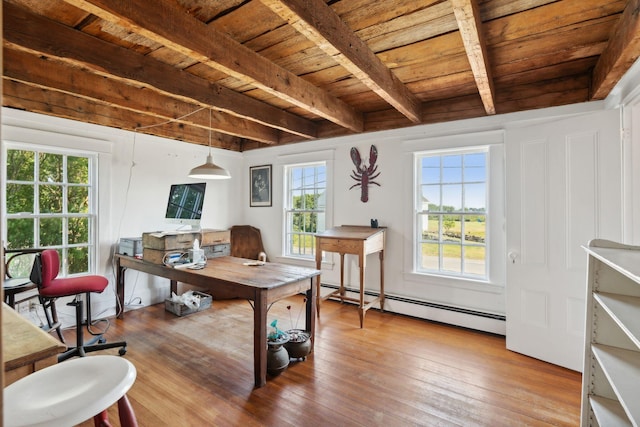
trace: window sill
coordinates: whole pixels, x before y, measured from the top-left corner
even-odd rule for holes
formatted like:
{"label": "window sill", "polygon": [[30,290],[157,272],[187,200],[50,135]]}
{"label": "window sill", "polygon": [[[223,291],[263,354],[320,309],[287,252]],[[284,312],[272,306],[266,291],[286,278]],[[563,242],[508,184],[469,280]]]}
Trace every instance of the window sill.
{"label": "window sill", "polygon": [[503,294],[505,290],[504,284],[491,283],[490,281],[476,280],[470,278],[466,278],[450,276],[422,273],[410,272],[403,275],[405,281],[451,288],[452,287],[456,288],[476,291],[497,294]]}

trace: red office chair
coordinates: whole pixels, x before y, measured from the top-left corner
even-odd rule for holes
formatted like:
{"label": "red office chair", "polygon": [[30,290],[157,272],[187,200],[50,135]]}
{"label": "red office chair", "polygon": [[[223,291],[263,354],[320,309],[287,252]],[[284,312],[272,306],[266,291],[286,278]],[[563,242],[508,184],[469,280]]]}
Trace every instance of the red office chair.
{"label": "red office chair", "polygon": [[[74,300],[66,305],[75,306],[76,316],[76,346],[59,355],[58,362],[77,356],[84,357],[87,353],[112,348],[120,347],[119,354],[123,356],[126,352],[126,341],[107,343],[102,335],[106,330],[96,334],[88,328],[92,325],[91,314],[90,293],[102,293],[109,283],[105,277],[96,275],[68,278],[57,278],[60,265],[59,256],[57,250],[47,249],[40,254],[40,264],[36,261],[34,265],[35,274],[31,274],[31,280],[38,285],[39,295],[45,309],[50,308],[55,314],[55,300],[62,297],[75,296]],[[87,309],[87,330],[95,337],[88,343],[84,342],[82,326],[83,302],[81,298],[82,293],[86,295]],[[40,277],[36,276],[39,270]]]}

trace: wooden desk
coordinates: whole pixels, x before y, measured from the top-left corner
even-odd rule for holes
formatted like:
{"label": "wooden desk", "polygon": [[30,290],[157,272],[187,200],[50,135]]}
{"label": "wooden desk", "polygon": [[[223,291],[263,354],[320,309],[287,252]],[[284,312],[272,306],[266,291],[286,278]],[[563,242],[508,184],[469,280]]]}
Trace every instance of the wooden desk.
{"label": "wooden desk", "polygon": [[[116,255],[117,271],[116,283],[117,287],[117,303],[124,308],[125,272],[127,268],[170,279],[172,292],[176,292],[178,281],[205,288],[218,298],[242,298],[253,302],[254,316],[254,366],[255,386],[260,387],[266,384],[267,322],[267,310],[269,305],[275,301],[306,291],[306,329],[311,333],[312,345],[315,338],[315,318],[316,288],[313,281],[317,281],[321,271],[276,263],[267,263],[261,266],[246,266],[242,263],[252,260],[227,256],[209,259],[205,268],[201,270],[177,269],[122,255]],[[125,316],[122,311],[119,317]]]}
{"label": "wooden desk", "polygon": [[4,383],[5,387],[23,377],[38,370],[56,363],[58,354],[66,350],[66,346],[24,318],[3,302],[2,313],[2,344],[5,376]]}
{"label": "wooden desk", "polygon": [[[320,271],[322,258],[322,251],[340,253],[340,288],[323,297],[320,294],[320,280],[318,280],[317,301],[318,317],[321,301],[331,297],[338,297],[342,301],[346,300],[359,303],[360,328],[363,328],[365,312],[375,303],[379,302],[381,310],[384,310],[384,266],[385,228],[373,228],[366,226],[338,226],[316,235],[316,268]],[[378,297],[368,302],[364,300],[366,255],[379,252],[380,268],[380,293]],[[360,287],[359,298],[352,298],[345,295],[344,278],[344,254],[358,254],[360,271]]]}

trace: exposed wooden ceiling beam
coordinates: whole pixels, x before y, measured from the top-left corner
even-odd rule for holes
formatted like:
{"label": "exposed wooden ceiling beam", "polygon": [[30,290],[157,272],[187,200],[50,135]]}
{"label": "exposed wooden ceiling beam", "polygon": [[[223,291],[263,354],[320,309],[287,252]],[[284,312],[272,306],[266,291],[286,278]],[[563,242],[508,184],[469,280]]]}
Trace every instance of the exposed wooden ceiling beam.
{"label": "exposed wooden ceiling beam", "polygon": [[481,30],[482,26],[478,5],[476,0],[450,0],[458,25],[460,32],[479,92],[487,114],[491,115],[496,114],[495,101],[495,90],[487,55],[486,43],[483,34]]}
{"label": "exposed wooden ceiling beam", "polygon": [[[123,109],[116,109],[109,105],[70,94],[29,85],[16,81],[3,79],[3,105],[5,106],[58,117],[120,129],[123,123],[136,122],[140,128],[137,132],[204,145],[208,145],[209,133],[206,129],[194,126],[185,126],[177,122],[166,123],[159,126],[157,118],[149,115],[136,113]],[[212,147],[237,151],[242,151],[243,139],[216,132],[212,132]]]}
{"label": "exposed wooden ceiling beam", "polygon": [[626,72],[640,55],[640,0],[629,0],[617,26],[613,34],[610,38],[607,46],[600,56],[593,71],[592,86],[592,99],[603,99],[608,95],[615,85]]}
{"label": "exposed wooden ceiling beam", "polygon": [[323,0],[260,0],[269,8],[334,59],[367,86],[413,122],[418,124],[421,120],[421,103],[376,55],[363,40],[358,37]]}
{"label": "exposed wooden ceiling beam", "polygon": [[[187,103],[150,89],[132,86],[121,81],[107,78],[66,64],[61,61],[52,60],[21,51],[4,48],[3,53],[3,77],[41,87],[53,89],[100,101],[118,107],[159,118],[158,122],[174,120],[185,125],[193,125],[204,128],[209,128],[209,113],[207,109],[202,114],[189,114],[201,108],[207,108],[192,103]],[[212,130],[243,138],[252,139],[263,143],[274,144],[279,143],[279,130],[217,111],[212,111]],[[135,123],[131,122],[131,128],[135,127]]]}
{"label": "exposed wooden ceiling beam", "polygon": [[158,90],[169,96],[227,113],[308,138],[314,138],[317,134],[317,125],[311,121],[272,106],[266,103],[238,93],[152,58],[101,40],[22,9],[5,1],[3,5],[3,42],[12,44],[20,48],[48,56],[52,56],[76,65],[86,67],[99,74],[112,78]]}
{"label": "exposed wooden ceiling beam", "polygon": [[185,12],[177,3],[164,0],[156,0],[152,3],[145,0],[64,0],[67,2],[90,12],[103,19],[117,24],[131,31],[139,34],[244,82],[254,86],[299,107],[356,132],[361,132],[364,128],[363,115],[342,101],[253,51],[230,37]]}

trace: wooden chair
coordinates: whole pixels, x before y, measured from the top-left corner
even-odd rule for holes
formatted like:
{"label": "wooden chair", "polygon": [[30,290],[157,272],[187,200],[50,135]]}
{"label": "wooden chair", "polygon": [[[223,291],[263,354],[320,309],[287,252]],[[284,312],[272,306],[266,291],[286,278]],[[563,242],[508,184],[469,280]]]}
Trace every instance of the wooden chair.
{"label": "wooden chair", "polygon": [[230,255],[236,257],[245,258],[253,260],[257,260],[260,253],[265,253],[261,237],[261,233],[259,229],[248,225],[235,225],[230,228]]}

